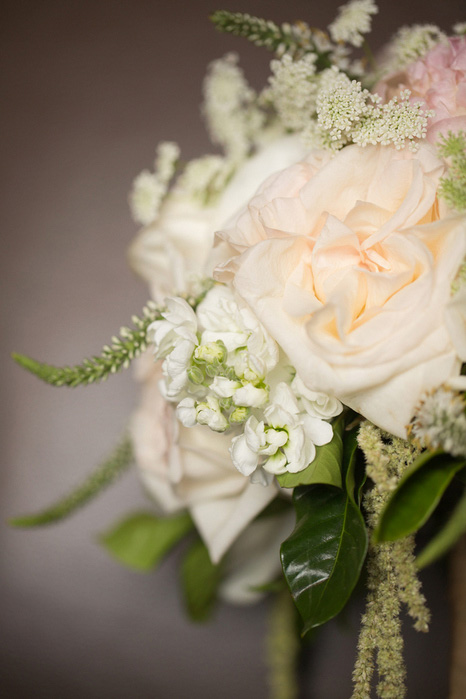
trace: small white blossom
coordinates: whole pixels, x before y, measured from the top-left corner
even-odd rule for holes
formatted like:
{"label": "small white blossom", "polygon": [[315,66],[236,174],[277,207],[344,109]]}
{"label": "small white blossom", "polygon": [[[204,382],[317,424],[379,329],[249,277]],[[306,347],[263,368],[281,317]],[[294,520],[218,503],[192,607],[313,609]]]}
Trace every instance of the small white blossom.
{"label": "small white blossom", "polygon": [[200,402],[196,404],[196,419],[199,424],[207,426],[214,431],[219,432],[224,432],[229,426],[228,421],[222,413],[218,399],[211,395],[208,395],[205,402]]}
{"label": "small white blossom", "polygon": [[197,424],[197,420],[195,402],[192,397],[186,397],[179,402],[176,409],[176,415],[178,419],[184,426],[189,428],[193,427]]}
{"label": "small white blossom", "polygon": [[[410,103],[410,90],[404,90],[399,97],[395,97],[385,104],[381,104],[381,99],[378,95],[369,93],[358,81],[350,79],[345,75],[334,68],[327,71],[317,101],[317,125],[321,132],[327,131],[335,149],[352,142],[361,146],[381,144],[386,145],[393,144],[398,150],[408,145],[413,152],[418,149],[418,140],[426,137],[428,119],[433,116],[432,110],[424,110],[421,102]],[[318,130],[315,135],[319,136]]]}
{"label": "small white blossom", "polygon": [[340,7],[338,16],[328,27],[333,41],[341,41],[349,43],[356,47],[360,47],[364,40],[363,35],[371,31],[371,16],[378,13],[377,5],[371,0],[353,0]]}
{"label": "small white blossom", "polygon": [[412,436],[423,445],[433,449],[441,449],[455,456],[466,456],[466,405],[464,396],[445,387],[441,387],[435,391],[425,396],[415,415],[411,427]]}
{"label": "small white blossom", "polygon": [[325,81],[318,95],[317,104],[318,124],[330,133],[332,140],[340,141],[343,133],[348,133],[368,113],[367,101],[369,94],[368,90],[362,88],[361,83],[355,80],[351,80],[343,73],[334,68],[326,72]]}
{"label": "small white blossom", "polygon": [[461,23],[456,23],[452,28],[454,33],[458,35],[466,35],[466,22],[459,22]]}
{"label": "small white blossom", "polygon": [[242,474],[255,479],[261,478],[267,480],[267,476],[259,476],[260,471],[277,476],[289,472],[295,473],[304,469],[314,460],[316,453],[315,445],[323,445],[331,440],[333,433],[332,427],[328,422],[301,412],[299,404],[290,387],[282,382],[277,385],[272,398],[263,413],[264,419],[260,421],[253,415],[246,422],[243,434],[233,438],[230,451],[234,465]]}
{"label": "small white blossom", "polygon": [[264,388],[255,386],[251,383],[247,383],[235,391],[233,398],[235,405],[241,407],[248,407],[259,408],[264,406],[268,400],[268,391]]}
{"label": "small white blossom", "polygon": [[296,375],[291,384],[291,388],[298,400],[301,410],[312,416],[327,420],[337,416],[343,411],[343,405],[337,398],[318,392],[310,390],[302,381],[300,377]]}
{"label": "small white blossom", "polygon": [[404,68],[404,67],[422,57],[439,42],[446,40],[446,35],[435,25],[428,24],[401,27],[393,39],[390,49],[390,52],[392,57],[387,68],[387,72]]}
{"label": "small white blossom", "polygon": [[154,354],[157,359],[166,357],[176,346],[180,339],[187,340],[193,344],[193,351],[198,342],[196,333],[197,331],[197,320],[196,315],[190,305],[183,299],[179,297],[168,297],[166,300],[166,310],[162,314],[163,320],[157,320],[149,325],[147,333],[149,341],[154,345]]}

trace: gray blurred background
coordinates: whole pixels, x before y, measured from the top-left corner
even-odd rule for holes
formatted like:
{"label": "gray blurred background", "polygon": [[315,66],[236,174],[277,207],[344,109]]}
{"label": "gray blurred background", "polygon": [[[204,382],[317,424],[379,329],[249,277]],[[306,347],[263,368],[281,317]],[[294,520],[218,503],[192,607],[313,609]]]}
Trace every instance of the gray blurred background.
{"label": "gray blurred background", "polygon": [[[135,231],[126,202],[131,180],[145,167],[150,167],[158,140],[178,140],[186,159],[210,149],[199,114],[202,80],[208,61],[237,49],[250,81],[259,88],[266,78],[269,55],[236,38],[218,34],[206,19],[213,9],[245,11],[279,21],[301,19],[323,28],[333,19],[341,0],[315,1],[238,0],[231,2],[169,0],[167,4],[151,0],[3,0],[1,4],[2,184],[1,267],[2,373],[1,468],[0,695],[12,699],[65,697],[69,699],[202,697],[206,699],[267,696],[262,646],[266,626],[267,602],[248,609],[221,606],[212,624],[196,627],[184,620],[177,583],[178,555],[171,556],[155,573],[143,576],[117,566],[96,543],[96,535],[128,512],[149,505],[132,471],[90,506],[60,526],[33,531],[12,531],[5,519],[42,508],[80,481],[112,448],[138,399],[130,370],[99,387],[71,390],[50,388],[20,370],[8,357],[12,349],[55,364],[74,363],[98,350],[146,301],[146,290],[127,267],[125,253]],[[410,697],[447,697],[448,639],[448,609],[443,566],[424,575],[426,592],[435,616],[428,636],[407,632]],[[302,674],[302,698],[311,699],[348,698],[360,608],[354,604],[343,621],[328,625],[308,650]],[[434,22],[448,30],[453,22],[466,19],[462,0],[396,2],[381,0],[372,41],[376,49],[402,24]]]}

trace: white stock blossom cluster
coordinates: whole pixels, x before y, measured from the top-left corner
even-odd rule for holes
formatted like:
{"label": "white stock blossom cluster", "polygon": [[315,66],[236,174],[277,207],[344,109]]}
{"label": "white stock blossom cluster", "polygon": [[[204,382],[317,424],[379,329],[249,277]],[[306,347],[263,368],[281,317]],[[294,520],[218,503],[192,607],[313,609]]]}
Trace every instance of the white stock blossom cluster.
{"label": "white stock blossom cluster", "polygon": [[161,204],[167,192],[170,181],[174,174],[180,152],[177,144],[172,142],[162,142],[157,149],[153,172],[144,169],[135,179],[129,198],[131,212],[135,222],[144,225],[149,225],[156,220]]}
{"label": "white stock blossom cluster", "polygon": [[212,142],[222,146],[227,157],[235,161],[240,161],[248,155],[255,137],[263,125],[264,121],[264,115],[256,105],[257,97],[255,92],[248,84],[242,71],[238,66],[238,55],[231,53],[222,58],[214,61],[210,64],[204,83],[204,98],[203,111]]}
{"label": "white stock blossom cluster", "polygon": [[363,43],[364,39],[363,35],[371,31],[371,16],[378,13],[378,9],[373,0],[353,0],[340,7],[338,16],[328,27],[333,40],[337,42],[346,42],[356,47],[360,47]]}
{"label": "white stock blossom cluster", "polygon": [[418,409],[411,426],[411,435],[424,446],[434,449],[442,449],[454,456],[466,456],[466,403],[463,395],[445,387],[441,387],[431,393],[426,395]]}
{"label": "white stock blossom cluster", "polygon": [[149,327],[148,336],[155,347],[155,359],[163,359],[161,392],[166,399],[177,404],[177,417],[185,427],[204,425],[217,432],[230,432],[232,437],[230,453],[235,467],[253,482],[269,484],[275,475],[303,470],[315,457],[315,447],[330,442],[333,432],[329,420],[341,412],[342,406],[338,400],[309,390],[295,373],[275,343],[248,308],[240,304],[229,287],[215,284],[195,309],[180,297],[167,298],[162,320],[157,320]]}
{"label": "white stock blossom cluster", "polygon": [[361,146],[381,144],[386,145],[393,144],[398,150],[408,145],[413,152],[419,148],[417,140],[426,136],[428,118],[434,115],[432,111],[423,109],[421,102],[410,103],[410,90],[403,90],[399,97],[395,97],[385,104],[381,104],[381,99],[378,95],[369,93],[368,89],[363,89],[361,83],[355,80],[351,80],[343,73],[339,72],[335,67],[326,72],[325,80],[317,98],[317,126],[329,134],[332,147],[339,148],[349,143],[354,143]]}
{"label": "white stock blossom cluster", "polygon": [[422,57],[439,42],[446,40],[446,35],[435,25],[429,24],[421,25],[405,26],[400,28],[394,37],[390,48],[391,58],[387,67],[387,72],[395,70],[399,70],[411,63]]}

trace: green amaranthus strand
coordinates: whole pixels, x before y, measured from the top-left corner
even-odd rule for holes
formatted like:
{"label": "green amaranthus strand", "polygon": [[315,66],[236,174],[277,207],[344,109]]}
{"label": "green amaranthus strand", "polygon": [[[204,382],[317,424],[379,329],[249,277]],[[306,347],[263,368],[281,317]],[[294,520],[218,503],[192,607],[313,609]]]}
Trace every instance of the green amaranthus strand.
{"label": "green amaranthus strand", "polygon": [[128,367],[131,361],[142,353],[147,347],[147,329],[152,322],[161,317],[161,309],[154,302],[149,301],[143,310],[141,317],[133,316],[132,321],[136,328],[131,329],[126,327],[121,328],[120,337],[114,336],[110,345],[105,345],[100,355],[83,360],[81,364],[71,367],[59,367],[39,362],[27,356],[16,353],[12,354],[13,359],[20,365],[48,384],[58,387],[62,386],[75,387],[81,385],[86,385],[105,380],[108,376]]}
{"label": "green amaranthus strand", "polygon": [[129,436],[125,435],[112,454],[79,486],[69,494],[50,507],[38,513],[11,519],[8,524],[17,527],[31,527],[47,525],[57,522],[66,518],[88,502],[108,486],[131,465],[133,458],[133,452],[132,443]]}
{"label": "green amaranthus strand", "polygon": [[318,69],[330,67],[330,62],[327,54],[319,51],[313,38],[312,31],[305,22],[297,22],[293,24],[283,24],[279,26],[271,21],[262,19],[245,13],[225,11],[221,10],[213,13],[210,18],[218,30],[227,33],[246,38],[257,46],[262,47],[279,54],[290,53],[296,56],[311,52],[317,55],[316,65]]}
{"label": "green amaranthus strand", "polygon": [[[414,538],[409,536],[397,541],[377,544],[370,542],[367,570],[367,600],[365,613],[362,617],[357,656],[353,673],[354,688],[352,699],[370,699],[374,670],[378,673],[377,696],[383,699],[401,699],[406,695],[405,678],[406,673],[403,655],[403,642],[400,617],[402,603],[406,605],[408,614],[413,618],[415,630],[427,632],[430,617],[417,575],[414,553]],[[374,530],[387,501],[402,474],[418,455],[417,447],[405,441],[383,433],[369,422],[364,422],[359,430],[358,443],[365,456],[367,474],[375,484],[365,495],[364,502],[370,532]]]}
{"label": "green amaranthus strand", "polygon": [[441,179],[439,194],[444,198],[448,205],[460,212],[466,212],[466,133],[461,131],[456,134],[449,132],[447,137],[442,136],[437,144],[438,151],[442,157],[450,159],[450,166],[447,175]]}

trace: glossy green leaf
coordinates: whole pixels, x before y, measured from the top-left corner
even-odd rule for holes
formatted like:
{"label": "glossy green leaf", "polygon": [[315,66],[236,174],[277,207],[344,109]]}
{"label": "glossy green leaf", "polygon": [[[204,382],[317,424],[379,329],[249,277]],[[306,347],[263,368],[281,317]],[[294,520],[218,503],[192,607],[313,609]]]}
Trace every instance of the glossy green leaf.
{"label": "glossy green leaf", "polygon": [[349,431],[344,433],[343,464],[342,470],[345,475],[345,488],[348,496],[355,505],[359,506],[361,499],[361,493],[366,477],[364,465],[360,463],[360,458],[361,454],[358,450],[358,446],[357,437],[359,429],[359,425]]}
{"label": "glossy green leaf", "polygon": [[197,539],[189,550],[182,564],[181,575],[182,586],[186,607],[189,615],[194,622],[205,622],[210,616],[216,601],[217,592],[221,579],[221,566],[212,563],[207,549],[202,540]]}
{"label": "glossy green leaf", "polygon": [[331,485],[340,488],[342,487],[341,473],[343,453],[343,442],[342,437],[344,426],[344,416],[341,414],[333,424],[333,439],[327,444],[316,448],[316,457],[305,469],[297,473],[286,473],[277,477],[279,484],[285,488],[293,488],[300,485],[323,484]]}
{"label": "glossy green leaf", "polygon": [[108,532],[100,536],[99,540],[109,553],[121,563],[133,569],[140,571],[147,571],[155,567],[166,553],[186,534],[194,527],[192,521],[188,514],[184,514],[169,518],[160,518],[148,513],[137,513],[124,519]]}
{"label": "glossy green leaf", "polygon": [[281,558],[285,577],[296,605],[304,621],[303,635],[312,628],[324,623],[339,613],[346,603],[359,577],[367,550],[367,533],[363,518],[359,509],[344,491],[330,487],[317,485],[295,489],[294,496],[297,519],[296,526],[290,537],[281,546]]}
{"label": "glossy green leaf", "polygon": [[442,556],[447,552],[466,531],[466,491],[448,520],[444,526],[437,534],[425,547],[416,559],[417,566],[421,569],[429,565]]}
{"label": "glossy green leaf", "polygon": [[413,533],[425,523],[437,506],[445,490],[458,470],[466,465],[466,458],[456,458],[442,452],[426,452],[421,455],[408,470],[402,478],[382,513],[378,526],[373,534],[375,542],[393,541]]}

